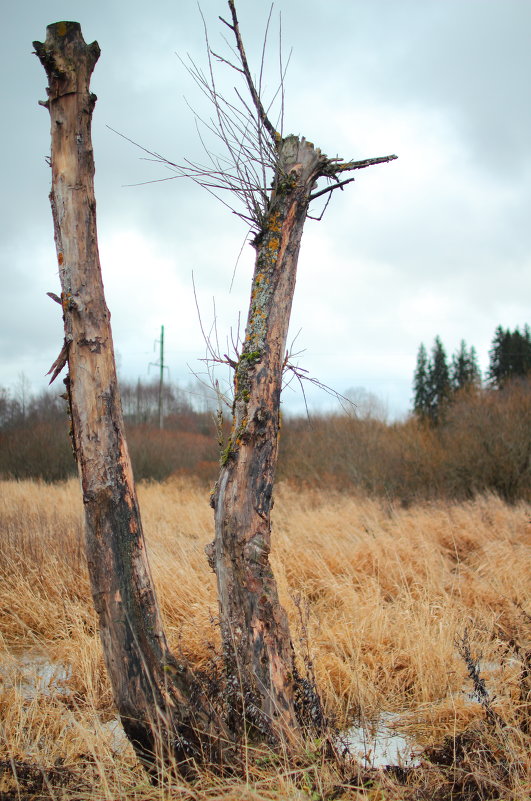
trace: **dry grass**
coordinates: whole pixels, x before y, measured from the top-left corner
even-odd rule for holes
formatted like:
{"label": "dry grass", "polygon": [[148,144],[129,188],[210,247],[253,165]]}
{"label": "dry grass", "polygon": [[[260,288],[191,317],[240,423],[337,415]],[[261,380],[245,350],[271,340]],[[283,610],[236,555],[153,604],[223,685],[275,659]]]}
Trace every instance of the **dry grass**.
{"label": "dry grass", "polygon": [[[308,646],[326,708],[341,730],[356,720],[371,720],[384,712],[402,712],[400,727],[428,748],[450,738],[461,753],[462,776],[482,775],[471,791],[454,764],[452,782],[469,798],[527,798],[530,766],[526,756],[530,743],[524,720],[529,711],[524,658],[529,651],[529,619],[531,532],[529,505],[508,506],[492,495],[462,504],[437,503],[403,509],[369,499],[279,487],[274,516],[274,567],[301,658]],[[377,788],[359,789],[343,768],[320,762],[319,749],[309,750],[295,769],[270,757],[256,762],[246,783],[225,782],[208,775],[197,785],[150,787],[129,748],[118,747],[112,724],[114,714],[92,608],[82,542],[82,515],[77,481],[52,486],[31,482],[0,482],[0,519],[2,543],[0,558],[0,734],[0,798],[16,798],[17,782],[3,785],[15,768],[19,784],[43,797],[247,799],[292,798],[446,798],[448,778],[442,767],[430,766],[408,778],[408,787],[399,789],[394,777],[381,775]],[[204,667],[217,644],[215,582],[202,551],[213,535],[212,516],[204,490],[189,482],[140,485],[140,500],[152,566],[172,647]],[[488,725],[482,705],[469,702],[462,688],[473,689],[465,663],[455,647],[467,628],[472,654],[482,659],[482,673],[502,725]],[[28,651],[64,666],[68,676],[41,684],[41,691],[28,692]],[[439,750],[432,759],[445,762]]]}

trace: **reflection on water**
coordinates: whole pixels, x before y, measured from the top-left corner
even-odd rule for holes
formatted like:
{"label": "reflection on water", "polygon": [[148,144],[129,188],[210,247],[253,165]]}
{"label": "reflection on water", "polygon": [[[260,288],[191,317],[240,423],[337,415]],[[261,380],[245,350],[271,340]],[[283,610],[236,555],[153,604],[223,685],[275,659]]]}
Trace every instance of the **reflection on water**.
{"label": "reflection on water", "polygon": [[356,726],[349,729],[341,739],[341,744],[347,748],[351,756],[358,759],[367,767],[382,767],[394,765],[409,766],[418,764],[418,755],[421,750],[414,742],[397,731],[394,727],[400,720],[400,716],[393,713],[384,713],[375,721],[365,722],[365,725]]}

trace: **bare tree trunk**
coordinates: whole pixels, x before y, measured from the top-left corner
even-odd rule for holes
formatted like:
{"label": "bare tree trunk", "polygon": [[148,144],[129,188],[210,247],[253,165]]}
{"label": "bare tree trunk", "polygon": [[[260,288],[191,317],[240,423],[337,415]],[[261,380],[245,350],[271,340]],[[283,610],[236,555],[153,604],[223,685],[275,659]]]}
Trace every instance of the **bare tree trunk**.
{"label": "bare tree trunk", "polygon": [[216,536],[208,555],[217,575],[220,603],[221,625],[232,702],[237,712],[260,731],[290,741],[299,729],[293,653],[286,614],[279,602],[276,584],[269,561],[271,529],[272,494],[277,457],[281,384],[300,243],[312,188],[326,161],[312,144],[291,135],[279,143],[277,175],[263,230],[255,243],[257,252],[244,345],[235,372],[235,392],[231,435],[222,457],[221,472],[212,501],[215,511]]}
{"label": "bare tree trunk", "polygon": [[[218,134],[227,147],[229,169],[204,173],[198,164],[190,169],[173,165],[180,174],[188,175],[206,187],[227,188],[243,201],[247,214],[239,215],[255,224],[259,232],[254,241],[257,252],[245,339],[235,370],[232,430],[222,455],[220,476],[211,500],[215,513],[215,540],[207,549],[210,564],[217,574],[221,629],[234,729],[241,722],[248,730],[290,743],[299,733],[302,721],[315,722],[313,711],[320,712],[319,699],[297,675],[286,614],[279,602],[276,583],[270,565],[272,493],[277,459],[281,387],[287,338],[301,237],[310,202],[355,180],[351,177],[340,180],[340,174],[397,159],[395,155],[345,162],[339,158],[329,159],[303,138],[281,136],[273,126],[252,77],[239,28],[235,0],[228,0],[230,20],[220,19],[234,34],[236,63],[209,50],[210,83],[195,66],[191,73],[215,106],[218,123]],[[238,72],[250,93],[251,103],[242,102],[245,114],[219,95],[214,81],[210,56]],[[266,195],[267,169],[273,168],[272,192]],[[326,188],[314,191],[321,176],[331,183]],[[282,74],[280,90],[283,98]]]}
{"label": "bare tree trunk", "polygon": [[[90,123],[96,97],[89,92],[90,76],[99,55],[98,44],[85,45],[78,23],[61,22],[48,27],[46,43],[33,43],[49,79],[47,106],[52,119],[52,208],[61,281],[65,344],[51,371],[54,379],[68,360],[70,375],[66,382],[70,400],[74,442],[83,488],[89,568],[108,671],[123,724],[140,757],[153,764],[157,749],[166,761],[176,758],[184,774],[193,762],[233,760],[233,735],[242,731],[291,745],[299,733],[304,703],[295,667],[286,613],[280,604],[270,561],[272,492],[277,458],[281,382],[300,243],[310,201],[355,179],[339,179],[341,173],[396,159],[394,155],[356,162],[328,159],[305,140],[292,136],[282,139],[270,122],[252,80],[239,30],[234,1],[229,0],[232,23],[222,20],[234,32],[241,68],[227,62],[245,77],[257,118],[242,128],[241,118],[230,104],[223,105],[213,83],[209,85],[199,71],[196,77],[216,106],[220,134],[233,160],[233,172],[214,172],[216,180],[243,200],[259,231],[254,243],[257,253],[245,340],[235,371],[235,394],[231,435],[222,456],[220,478],[212,498],[215,514],[216,539],[209,549],[209,560],[217,575],[222,636],[228,684],[227,699],[232,710],[228,731],[186,666],[178,663],[168,650],[148,564],[123,427],[108,312],[104,298],[97,246]],[[266,166],[274,167],[274,188],[268,198],[265,187]],[[202,182],[203,169],[174,166],[180,172]],[[319,177],[327,178],[333,185],[311,194]],[[265,181],[258,177],[251,164],[259,164]]]}
{"label": "bare tree trunk", "polygon": [[34,42],[35,50],[49,78],[47,107],[51,117],[52,206],[65,328],[65,345],[52,370],[55,377],[67,360],[70,374],[66,382],[70,400],[74,443],[81,479],[85,512],[88,564],[106,664],[123,726],[141,759],[154,766],[157,754],[180,764],[181,772],[186,773],[195,761],[219,761],[223,738],[229,741],[223,724],[214,712],[186,666],[172,657],[167,645],[148,562],[124,429],[117,383],[109,313],[105,301],[98,254],[93,176],[94,168],[91,138],[91,120],[96,98],[89,90],[90,77],[101,50],[96,42],[86,46],[78,23],[61,22],[48,26],[46,43]]}

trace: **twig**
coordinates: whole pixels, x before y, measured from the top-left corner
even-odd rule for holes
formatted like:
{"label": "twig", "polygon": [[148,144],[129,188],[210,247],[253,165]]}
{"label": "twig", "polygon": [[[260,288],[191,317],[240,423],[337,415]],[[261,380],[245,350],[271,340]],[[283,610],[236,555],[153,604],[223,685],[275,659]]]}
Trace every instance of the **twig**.
{"label": "twig", "polygon": [[237,46],[241,61],[243,70],[251,96],[261,122],[270,135],[273,142],[277,143],[280,138],[280,136],[270,121],[266,113],[251,76],[244,47],[239,30],[239,24],[235,7],[234,0],[228,0],[229,7],[231,12],[233,24],[231,25],[220,17],[221,21],[225,23],[233,32],[236,39]]}
{"label": "twig", "polygon": [[492,705],[495,697],[491,699],[490,694],[486,686],[485,681],[480,674],[480,663],[479,659],[473,657],[471,653],[468,630],[466,627],[461,640],[456,642],[456,647],[460,656],[462,657],[466,664],[469,676],[473,683],[474,692],[479,702],[484,708],[487,721],[491,725],[505,727],[506,723],[494,709]]}
{"label": "twig", "polygon": [[312,194],[309,199],[311,201],[327,193],[334,191],[335,189],[342,188],[351,182],[355,181],[355,178],[350,178],[327,187],[319,191]]}
{"label": "twig", "polygon": [[[290,371],[298,382],[303,396],[307,418],[310,422],[310,417],[305,390],[303,384],[304,380],[333,397],[338,401],[344,410],[346,405],[355,408],[355,404],[348,398],[316,378],[308,375],[309,371],[296,365],[291,364],[287,358],[293,358],[292,354],[286,356],[284,367],[284,372]],[[289,386],[290,382],[289,380],[285,386]]]}

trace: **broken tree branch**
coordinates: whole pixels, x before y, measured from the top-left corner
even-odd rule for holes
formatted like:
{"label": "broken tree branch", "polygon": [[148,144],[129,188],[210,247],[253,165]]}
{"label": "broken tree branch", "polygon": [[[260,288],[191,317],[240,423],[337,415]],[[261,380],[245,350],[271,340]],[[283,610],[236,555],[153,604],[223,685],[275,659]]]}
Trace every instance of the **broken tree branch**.
{"label": "broken tree branch", "polygon": [[270,121],[265,110],[258,92],[253,82],[239,28],[239,23],[235,7],[234,0],[228,0],[232,18],[232,25],[220,17],[221,21],[229,27],[233,31],[241,61],[243,73],[246,79],[250,94],[257,112],[259,118],[263,126],[269,134],[274,144],[277,144],[280,139],[280,135]]}
{"label": "broken tree branch", "polygon": [[326,170],[321,174],[325,175],[336,175],[339,173],[352,170],[363,169],[371,166],[396,160],[398,156],[393,154],[387,156],[371,158],[358,161],[343,162],[341,159],[329,159]]}
{"label": "broken tree branch", "polygon": [[354,178],[350,178],[332,185],[312,194],[309,199],[311,201],[325,194],[333,191],[339,188],[342,189],[346,185],[354,181]]}

